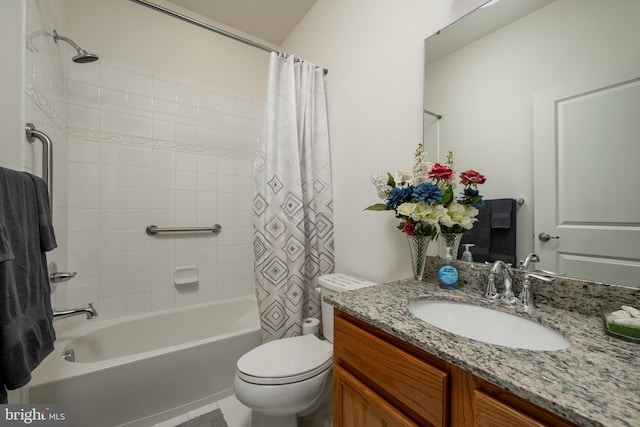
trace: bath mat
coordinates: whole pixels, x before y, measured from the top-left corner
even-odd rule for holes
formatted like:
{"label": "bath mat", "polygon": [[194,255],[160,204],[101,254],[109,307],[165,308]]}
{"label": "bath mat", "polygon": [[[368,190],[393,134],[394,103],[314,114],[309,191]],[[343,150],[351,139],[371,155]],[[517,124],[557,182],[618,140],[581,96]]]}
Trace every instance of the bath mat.
{"label": "bath mat", "polygon": [[215,410],[204,414],[186,422],[180,424],[175,427],[228,427],[228,424],[226,422],[220,409],[215,409]]}

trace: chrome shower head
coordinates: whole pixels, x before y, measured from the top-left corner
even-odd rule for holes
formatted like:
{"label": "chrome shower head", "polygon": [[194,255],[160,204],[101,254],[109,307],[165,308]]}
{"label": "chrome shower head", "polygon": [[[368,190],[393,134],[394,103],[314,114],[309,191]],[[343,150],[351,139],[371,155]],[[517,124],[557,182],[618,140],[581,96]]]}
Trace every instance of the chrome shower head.
{"label": "chrome shower head", "polygon": [[82,49],[78,49],[78,54],[72,57],[72,60],[77,63],[86,63],[93,62],[99,59],[97,55],[90,53]]}
{"label": "chrome shower head", "polygon": [[62,40],[68,43],[77,51],[77,55],[73,56],[72,60],[77,63],[86,63],[93,62],[99,59],[97,55],[89,53],[85,50],[81,48],[74,42],[70,39],[64,36],[58,34],[56,30],[53,30],[53,36],[55,43],[58,43],[58,40]]}

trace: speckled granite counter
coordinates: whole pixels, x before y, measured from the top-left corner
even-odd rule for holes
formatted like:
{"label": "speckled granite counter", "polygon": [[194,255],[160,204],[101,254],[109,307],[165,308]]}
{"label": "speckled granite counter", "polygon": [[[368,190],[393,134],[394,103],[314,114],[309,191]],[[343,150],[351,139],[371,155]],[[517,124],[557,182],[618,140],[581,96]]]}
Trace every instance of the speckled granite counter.
{"label": "speckled granite counter", "polygon": [[452,364],[464,369],[533,403],[583,426],[615,426],[636,427],[640,425],[640,345],[619,340],[604,334],[601,318],[542,305],[530,314],[521,315],[559,331],[572,342],[568,349],[555,352],[544,352],[515,349],[483,343],[452,334],[421,321],[408,312],[408,302],[423,299],[443,299],[489,306],[505,312],[516,313],[514,308],[492,304],[481,298],[477,288],[463,285],[455,292],[441,291],[435,283],[416,283],[408,279],[326,297],[325,300],[341,310]]}

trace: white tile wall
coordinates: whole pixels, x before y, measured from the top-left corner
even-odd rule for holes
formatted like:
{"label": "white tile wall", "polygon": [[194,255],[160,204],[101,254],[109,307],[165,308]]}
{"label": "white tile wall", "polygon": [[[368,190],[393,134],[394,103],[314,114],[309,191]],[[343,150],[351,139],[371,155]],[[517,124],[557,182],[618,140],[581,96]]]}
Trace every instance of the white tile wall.
{"label": "white tile wall", "polygon": [[[59,61],[59,47],[42,32],[57,28],[62,34],[64,30],[63,23],[55,22],[55,17],[63,15],[64,4],[60,2],[49,2],[45,0],[25,1],[25,35],[33,35],[24,39],[33,43],[32,48],[25,50],[25,105],[24,116],[27,122],[33,123],[37,129],[45,132],[53,141],[54,176],[53,181],[54,194],[53,215],[58,248],[47,254],[48,262],[55,261],[61,271],[65,271],[68,264],[68,203],[67,190],[68,128],[68,104],[63,101],[72,96],[82,98],[87,105],[96,101],[95,86],[79,85],[72,94],[67,92],[64,76],[68,73],[69,65],[66,61]],[[37,175],[41,175],[41,144],[37,142],[26,146],[24,169]],[[71,289],[63,288],[55,295],[54,302],[66,300],[67,295],[92,295],[91,289],[94,284],[87,282],[85,286],[79,286]],[[74,232],[80,229],[79,211],[74,211],[72,216]],[[82,260],[92,272],[96,270],[96,265]],[[84,226],[91,227],[90,221],[83,221]],[[73,170],[73,176],[77,175],[81,171]]]}
{"label": "white tile wall", "polygon": [[[262,100],[254,100],[215,91],[171,76],[161,75],[101,58],[95,67],[83,68],[75,65],[69,75],[69,123],[72,138],[69,143],[68,182],[69,225],[68,240],[69,268],[78,272],[78,276],[66,286],[63,302],[70,306],[94,301],[99,314],[99,320],[200,303],[254,293],[251,201],[254,189],[252,159],[262,118]],[[209,225],[222,224],[221,234],[185,234],[150,237],[144,232],[146,225],[155,224],[161,227]],[[187,265],[197,265],[199,272],[199,286],[178,290],[173,283],[174,268]]]}

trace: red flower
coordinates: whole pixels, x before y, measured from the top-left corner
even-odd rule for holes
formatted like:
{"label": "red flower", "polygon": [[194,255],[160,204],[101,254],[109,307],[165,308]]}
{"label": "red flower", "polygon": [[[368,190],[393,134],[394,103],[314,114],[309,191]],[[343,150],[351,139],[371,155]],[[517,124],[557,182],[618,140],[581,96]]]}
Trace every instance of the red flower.
{"label": "red flower", "polygon": [[410,236],[415,236],[415,224],[412,223],[408,221],[405,221],[403,227],[402,231],[405,233]]}
{"label": "red flower", "polygon": [[469,185],[477,186],[478,184],[482,184],[486,182],[486,177],[481,174],[473,170],[468,170],[460,174],[461,182],[464,186]]}
{"label": "red flower", "polygon": [[445,165],[439,163],[433,164],[429,177],[439,179],[445,181],[449,181],[454,175],[454,171],[449,167]]}

